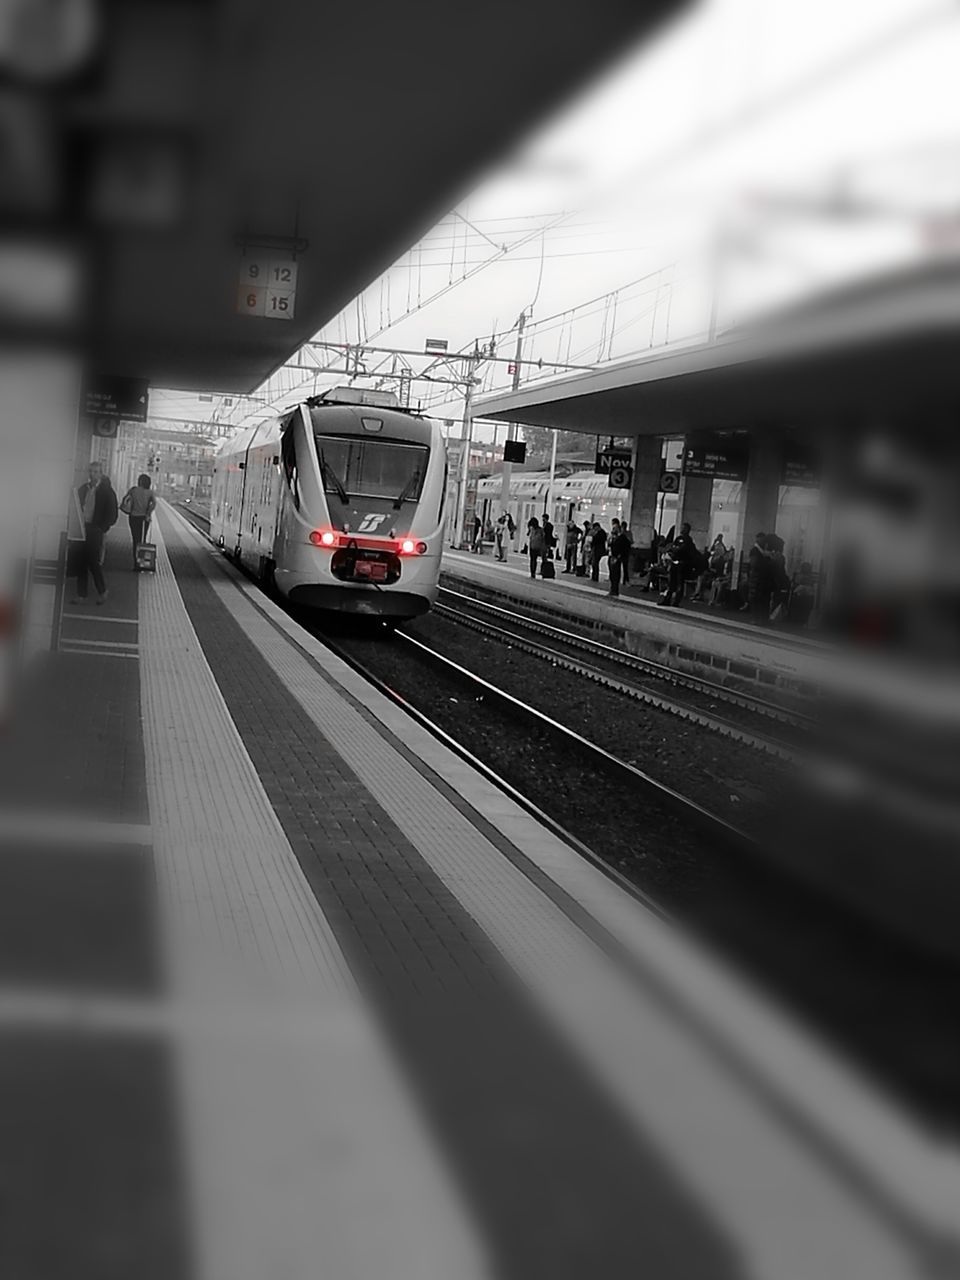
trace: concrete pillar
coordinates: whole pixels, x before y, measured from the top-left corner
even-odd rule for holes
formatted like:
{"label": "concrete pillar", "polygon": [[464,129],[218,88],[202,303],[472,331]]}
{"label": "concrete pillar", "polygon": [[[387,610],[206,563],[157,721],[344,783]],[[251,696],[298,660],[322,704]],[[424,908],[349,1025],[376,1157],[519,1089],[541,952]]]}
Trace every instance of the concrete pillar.
{"label": "concrete pillar", "polygon": [[741,515],[739,527],[739,551],[747,552],[758,532],[775,533],[776,527],[782,467],[783,449],[779,439],[766,433],[752,435],[748,476],[741,492]]}
{"label": "concrete pillar", "polygon": [[678,534],[683,523],[688,522],[691,526],[691,536],[698,549],[703,549],[707,542],[710,530],[713,482],[712,477],[684,476],[680,484],[676,530]]}
{"label": "concrete pillar", "polygon": [[635,546],[647,547],[656,524],[659,483],[661,468],[662,440],[659,436],[640,436],[635,439],[632,461],[633,481],[630,493],[627,519]]}
{"label": "concrete pillar", "polygon": [[751,437],[748,476],[741,489],[739,529],[735,561],[735,581],[738,585],[746,565],[748,552],[758,532],[776,533],[776,527],[782,466],[783,448],[780,440],[768,433],[753,433]]}

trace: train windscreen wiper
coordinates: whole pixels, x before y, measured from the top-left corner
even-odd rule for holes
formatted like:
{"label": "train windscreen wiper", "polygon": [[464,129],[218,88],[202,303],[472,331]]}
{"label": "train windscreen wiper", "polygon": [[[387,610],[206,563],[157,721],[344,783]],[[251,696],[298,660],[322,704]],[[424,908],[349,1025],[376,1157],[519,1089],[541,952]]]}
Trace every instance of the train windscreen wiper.
{"label": "train windscreen wiper", "polygon": [[321,471],[330,481],[333,485],[336,492],[342,503],[346,506],[349,502],[349,498],[345,488],[337,474],[321,453]]}
{"label": "train windscreen wiper", "polygon": [[419,471],[415,471],[399,495],[394,499],[393,504],[395,510],[401,509],[403,502],[411,498],[415,492],[419,483],[420,477]]}

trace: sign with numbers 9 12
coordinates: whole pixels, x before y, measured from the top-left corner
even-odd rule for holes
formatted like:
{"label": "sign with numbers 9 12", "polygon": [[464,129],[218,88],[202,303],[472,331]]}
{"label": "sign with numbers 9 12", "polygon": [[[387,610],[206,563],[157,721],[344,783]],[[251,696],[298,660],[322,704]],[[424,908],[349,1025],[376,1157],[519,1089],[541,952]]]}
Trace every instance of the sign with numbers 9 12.
{"label": "sign with numbers 9 12", "polygon": [[281,320],[294,320],[295,308],[298,263],[288,259],[269,259],[244,256],[240,263],[237,311],[242,314]]}

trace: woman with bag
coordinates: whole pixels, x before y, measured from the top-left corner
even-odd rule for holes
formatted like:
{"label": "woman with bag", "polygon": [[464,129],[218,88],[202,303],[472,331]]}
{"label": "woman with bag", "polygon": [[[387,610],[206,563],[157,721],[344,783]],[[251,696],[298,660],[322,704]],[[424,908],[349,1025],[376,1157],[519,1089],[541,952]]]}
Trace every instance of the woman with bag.
{"label": "woman with bag", "polygon": [[148,474],[141,474],[138,478],[137,485],[131,487],[120,504],[120,510],[128,516],[132,542],[134,572],[139,572],[139,566],[137,562],[137,549],[146,539],[151,517],[156,506],[156,497],[150,492],[151,480]]}

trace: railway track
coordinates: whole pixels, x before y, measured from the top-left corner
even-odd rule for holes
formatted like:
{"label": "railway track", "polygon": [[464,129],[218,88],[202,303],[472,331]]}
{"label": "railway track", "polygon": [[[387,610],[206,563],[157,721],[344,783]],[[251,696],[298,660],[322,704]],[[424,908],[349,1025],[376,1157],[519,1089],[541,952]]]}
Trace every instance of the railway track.
{"label": "railway track", "polygon": [[[435,605],[434,613],[466,628],[578,674],[606,688],[784,760],[795,759],[795,743],[749,727],[759,719],[768,724],[772,719],[796,732],[790,736],[798,740],[804,729],[804,717],[795,716],[772,704],[683,673],[622,650],[485,602],[463,597],[470,607],[488,611],[496,621],[444,603]],[[715,708],[718,703],[738,708],[741,713],[737,718],[717,714]],[[687,692],[687,697],[667,696],[659,690],[665,683]],[[552,645],[531,638],[523,632],[533,632],[553,639]],[[594,656],[594,664],[573,655],[578,651]],[[626,681],[613,674],[617,667],[630,674]],[[460,595],[443,587],[444,594]]]}
{"label": "railway track", "polygon": [[410,635],[398,631],[396,639],[402,644],[412,647],[418,655],[432,665],[450,673],[473,689],[481,697],[494,699],[520,719],[547,731],[570,747],[591,757],[594,764],[611,774],[624,785],[633,789],[642,788],[675,813],[687,820],[698,830],[726,845],[746,851],[754,849],[755,843],[751,837],[720,816],[635,766],[623,760],[564,724],[495,685]]}
{"label": "railway track", "polygon": [[636,674],[710,700],[743,710],[753,716],[801,729],[813,727],[813,718],[775,702],[667,665],[556,625],[441,585],[440,594],[456,604],[441,603],[434,608],[443,612],[473,610],[530,633],[546,637],[569,648],[581,651],[628,669]]}

